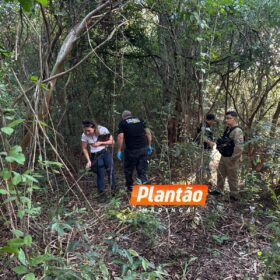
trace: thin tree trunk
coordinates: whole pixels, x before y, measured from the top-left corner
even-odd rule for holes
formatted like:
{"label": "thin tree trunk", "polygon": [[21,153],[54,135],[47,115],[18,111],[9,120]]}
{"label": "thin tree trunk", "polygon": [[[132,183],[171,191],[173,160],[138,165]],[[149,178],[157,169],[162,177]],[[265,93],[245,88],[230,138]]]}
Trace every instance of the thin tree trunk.
{"label": "thin tree trunk", "polygon": [[270,134],[271,139],[272,138],[275,138],[276,130],[276,128],[278,124],[280,113],[280,101],[278,101],[278,105],[272,119]]}

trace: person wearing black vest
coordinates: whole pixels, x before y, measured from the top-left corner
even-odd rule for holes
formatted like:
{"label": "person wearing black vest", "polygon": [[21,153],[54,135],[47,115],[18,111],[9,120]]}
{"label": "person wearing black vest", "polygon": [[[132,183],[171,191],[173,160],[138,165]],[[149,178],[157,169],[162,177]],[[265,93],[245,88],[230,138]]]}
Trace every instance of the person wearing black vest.
{"label": "person wearing black vest", "polygon": [[196,136],[194,141],[199,144],[201,144],[203,145],[205,150],[212,150],[214,145],[215,144],[212,130],[212,126],[214,125],[216,121],[215,116],[214,114],[207,114],[204,122],[200,123],[199,128],[198,126]]}
{"label": "person wearing black vest", "polygon": [[141,182],[143,184],[148,182],[147,176],[146,174],[148,166],[147,156],[152,154],[153,149],[151,148],[152,138],[151,133],[149,128],[147,128],[145,122],[139,118],[132,115],[130,111],[125,110],[122,114],[122,120],[119,124],[118,129],[118,146],[117,159],[122,160],[123,155],[122,150],[124,141],[125,142],[124,165],[124,171],[126,182],[126,187],[128,191],[131,191],[133,186],[133,172],[136,167],[138,178]]}
{"label": "person wearing black vest", "polygon": [[196,135],[194,142],[200,145],[203,149],[203,157],[201,157],[200,162],[200,166],[197,171],[196,174],[196,182],[199,183],[204,183],[206,184],[211,183],[211,176],[212,178],[211,170],[209,165],[211,158],[211,153],[215,144],[214,139],[212,128],[216,121],[215,116],[214,114],[207,114],[204,122],[200,123],[199,127],[197,128]]}
{"label": "person wearing black vest", "polygon": [[227,126],[225,131],[222,137],[217,140],[217,149],[221,154],[221,158],[219,162],[217,173],[217,187],[218,191],[216,194],[223,191],[224,187],[225,180],[227,177],[230,191],[230,201],[237,201],[239,196],[238,173],[243,151],[244,138],[242,129],[238,126],[237,115],[236,111],[228,111],[225,116],[225,121]]}

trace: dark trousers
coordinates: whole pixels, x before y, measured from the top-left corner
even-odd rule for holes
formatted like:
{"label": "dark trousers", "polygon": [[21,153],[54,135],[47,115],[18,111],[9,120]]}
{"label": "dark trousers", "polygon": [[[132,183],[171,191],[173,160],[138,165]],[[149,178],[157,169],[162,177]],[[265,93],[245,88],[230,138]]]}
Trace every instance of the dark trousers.
{"label": "dark trousers", "polygon": [[112,155],[108,150],[104,150],[106,151],[99,153],[101,154],[91,154],[91,158],[92,164],[96,166],[96,171],[97,177],[96,181],[97,187],[99,192],[103,192],[105,187],[105,175],[107,174],[109,182],[109,185],[111,185],[111,188],[114,189],[116,188],[116,183],[115,174]]}
{"label": "dark trousers", "polygon": [[144,148],[133,150],[126,150],[125,152],[124,165],[124,171],[126,182],[126,186],[128,189],[132,189],[133,183],[133,172],[136,167],[136,169],[138,177],[141,181],[142,184],[147,183],[147,178],[146,174],[148,166],[147,157],[147,152],[146,147]]}

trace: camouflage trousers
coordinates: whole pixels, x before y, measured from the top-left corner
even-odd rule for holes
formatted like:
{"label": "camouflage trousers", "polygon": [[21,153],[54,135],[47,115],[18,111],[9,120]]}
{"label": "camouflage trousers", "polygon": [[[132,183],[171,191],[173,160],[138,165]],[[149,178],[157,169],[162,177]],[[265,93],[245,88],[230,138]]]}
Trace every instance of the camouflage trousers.
{"label": "camouflage trousers", "polygon": [[219,162],[217,173],[217,189],[223,191],[224,189],[225,179],[227,178],[229,186],[230,192],[230,194],[234,195],[238,195],[239,191],[238,179],[239,173],[239,169],[241,161],[240,159],[236,160],[232,160],[232,158],[230,157],[224,157],[222,156]]}

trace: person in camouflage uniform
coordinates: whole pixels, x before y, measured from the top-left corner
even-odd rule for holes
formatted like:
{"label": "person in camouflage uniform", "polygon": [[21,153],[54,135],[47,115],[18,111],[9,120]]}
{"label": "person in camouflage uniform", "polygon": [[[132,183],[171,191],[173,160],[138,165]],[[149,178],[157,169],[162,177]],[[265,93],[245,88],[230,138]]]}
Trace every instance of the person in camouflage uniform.
{"label": "person in camouflage uniform", "polygon": [[225,180],[227,177],[230,191],[230,200],[234,201],[238,200],[239,192],[238,178],[239,168],[242,156],[243,149],[244,137],[242,129],[238,126],[237,113],[234,111],[228,111],[225,116],[225,120],[227,127],[224,134],[232,141],[232,148],[233,152],[225,155],[222,154],[221,158],[219,162],[217,174],[217,191],[224,191],[224,186]]}

